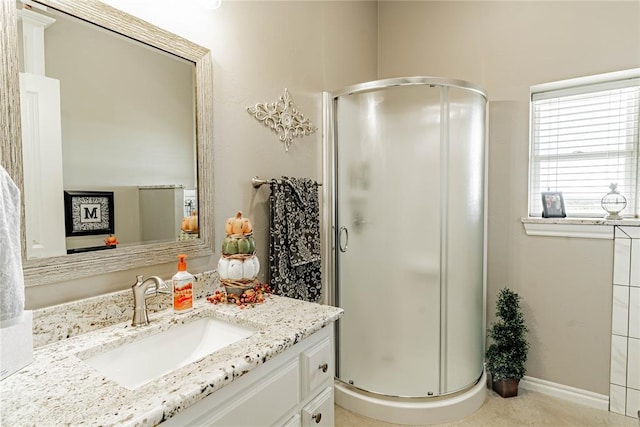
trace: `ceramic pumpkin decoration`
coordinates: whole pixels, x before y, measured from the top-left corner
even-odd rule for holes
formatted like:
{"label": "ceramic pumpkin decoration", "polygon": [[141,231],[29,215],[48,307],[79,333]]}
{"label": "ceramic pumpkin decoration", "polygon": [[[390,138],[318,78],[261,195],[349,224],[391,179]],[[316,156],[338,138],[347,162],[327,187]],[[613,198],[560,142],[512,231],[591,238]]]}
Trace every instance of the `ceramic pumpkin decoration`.
{"label": "ceramic pumpkin decoration", "polygon": [[218,269],[217,269],[219,277],[222,279],[227,279],[229,274],[228,272],[229,262],[230,260],[223,257],[222,256],[219,260],[218,265]]}
{"label": "ceramic pumpkin decoration", "polygon": [[238,240],[232,237],[227,236],[223,241],[222,246],[222,253],[225,255],[234,255],[238,254]]}
{"label": "ceramic pumpkin decoration", "polygon": [[243,277],[247,279],[253,279],[257,276],[259,272],[260,266],[258,258],[254,256],[244,260],[243,265]]}
{"label": "ceramic pumpkin decoration", "polygon": [[222,280],[252,280],[259,274],[260,265],[257,257],[253,256],[244,260],[237,259],[221,258],[218,263],[218,274]]}
{"label": "ceramic pumpkin decoration", "polygon": [[229,259],[228,274],[228,279],[236,280],[240,280],[244,278],[243,275],[243,261],[238,259]]}
{"label": "ceramic pumpkin decoration", "polygon": [[227,235],[223,240],[221,245],[222,255],[218,263],[218,274],[220,279],[220,283],[225,287],[227,293],[234,293],[240,295],[245,290],[251,289],[255,285],[260,266],[258,258],[254,255],[256,248],[256,243],[252,234],[253,230],[252,225],[249,219],[242,216],[242,212],[238,211],[235,217],[228,218],[225,223],[225,231]]}
{"label": "ceramic pumpkin decoration", "polygon": [[236,234],[249,234],[253,231],[251,223],[249,219],[242,216],[242,212],[238,211],[235,217],[228,218],[225,225],[225,231],[227,235]]}
{"label": "ceramic pumpkin decoration", "polygon": [[198,225],[198,215],[197,211],[192,211],[191,215],[188,219],[189,226],[191,231],[198,231],[199,226]]}
{"label": "ceramic pumpkin decoration", "polygon": [[255,251],[255,239],[251,236],[244,236],[240,237],[230,236],[226,236],[222,243],[222,252],[224,255],[247,254],[253,254]]}
{"label": "ceramic pumpkin decoration", "polygon": [[190,232],[194,232],[198,231],[198,215],[196,211],[193,211],[190,216],[186,217],[183,218],[181,224],[181,228],[183,231]]}
{"label": "ceramic pumpkin decoration", "polygon": [[110,235],[106,238],[105,239],[105,244],[108,246],[114,246],[118,244],[119,243],[116,236],[112,235]]}
{"label": "ceramic pumpkin decoration", "polygon": [[[246,247],[246,252],[240,252],[243,253],[251,254],[255,253],[256,247],[255,241],[253,237],[254,236],[249,236],[244,240],[246,240],[246,244],[247,248]],[[245,250],[243,245],[240,245],[240,242],[239,244],[239,250]]]}

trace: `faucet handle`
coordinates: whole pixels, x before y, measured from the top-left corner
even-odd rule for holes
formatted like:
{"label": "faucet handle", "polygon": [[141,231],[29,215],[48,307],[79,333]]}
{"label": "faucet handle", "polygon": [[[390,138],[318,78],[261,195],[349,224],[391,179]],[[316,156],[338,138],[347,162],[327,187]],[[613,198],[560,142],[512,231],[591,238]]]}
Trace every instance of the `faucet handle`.
{"label": "faucet handle", "polygon": [[[161,278],[157,276],[149,276],[141,282],[141,286],[145,289],[145,296],[154,296],[159,293],[163,294],[167,294],[171,293],[171,287]],[[145,287],[144,285],[148,282],[152,283]],[[141,278],[143,276],[137,276]]]}
{"label": "faucet handle", "polygon": [[157,288],[157,293],[168,294],[172,292],[172,280],[166,281],[161,278],[159,278],[158,277],[159,281]]}

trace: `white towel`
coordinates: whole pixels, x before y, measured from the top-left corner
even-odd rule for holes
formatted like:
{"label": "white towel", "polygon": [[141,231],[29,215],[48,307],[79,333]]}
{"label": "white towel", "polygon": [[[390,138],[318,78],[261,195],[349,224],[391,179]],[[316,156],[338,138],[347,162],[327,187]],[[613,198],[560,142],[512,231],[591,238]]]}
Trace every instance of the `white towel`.
{"label": "white towel", "polygon": [[0,165],[0,289],[0,321],[5,322],[12,319],[20,318],[23,312],[25,299],[24,282],[21,259],[20,192],[4,168]]}

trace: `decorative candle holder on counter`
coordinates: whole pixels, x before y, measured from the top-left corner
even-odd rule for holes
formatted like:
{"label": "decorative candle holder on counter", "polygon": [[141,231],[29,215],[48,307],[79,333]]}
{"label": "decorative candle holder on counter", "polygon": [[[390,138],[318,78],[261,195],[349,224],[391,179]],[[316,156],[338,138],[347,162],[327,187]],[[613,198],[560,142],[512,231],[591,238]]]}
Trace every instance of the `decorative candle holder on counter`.
{"label": "decorative candle holder on counter", "polygon": [[618,192],[616,183],[611,183],[609,187],[611,191],[604,196],[601,200],[601,206],[608,214],[604,219],[613,220],[619,220],[623,218],[618,214],[626,207],[627,203],[626,198]]}
{"label": "decorative candle holder on counter", "polygon": [[245,291],[254,287],[257,283],[256,278],[259,272],[260,266],[258,258],[255,255],[255,241],[253,237],[253,229],[250,220],[242,216],[242,212],[238,211],[235,217],[228,218],[225,225],[225,230],[226,236],[222,243],[222,255],[218,263],[218,274],[222,285],[224,286],[227,293],[240,295]]}

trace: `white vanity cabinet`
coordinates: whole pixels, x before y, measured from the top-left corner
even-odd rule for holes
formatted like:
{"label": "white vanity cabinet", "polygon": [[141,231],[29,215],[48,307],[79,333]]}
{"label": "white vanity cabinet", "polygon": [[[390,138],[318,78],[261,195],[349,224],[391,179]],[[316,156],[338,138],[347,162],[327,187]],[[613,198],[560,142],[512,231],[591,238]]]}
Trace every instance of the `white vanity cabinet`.
{"label": "white vanity cabinet", "polygon": [[289,427],[312,426],[334,426],[334,405],[333,390],[334,368],[334,343],[333,324],[330,324],[311,336],[217,391],[163,423],[167,426],[285,426]]}

